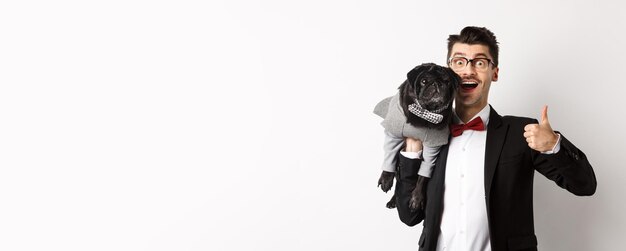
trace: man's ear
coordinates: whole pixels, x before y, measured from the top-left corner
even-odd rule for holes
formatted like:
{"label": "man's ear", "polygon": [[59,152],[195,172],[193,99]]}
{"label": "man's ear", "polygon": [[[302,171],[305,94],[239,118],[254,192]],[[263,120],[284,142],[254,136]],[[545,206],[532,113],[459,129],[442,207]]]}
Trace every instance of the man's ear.
{"label": "man's ear", "polygon": [[497,66],[494,70],[492,77],[492,82],[496,82],[498,79],[499,68]]}

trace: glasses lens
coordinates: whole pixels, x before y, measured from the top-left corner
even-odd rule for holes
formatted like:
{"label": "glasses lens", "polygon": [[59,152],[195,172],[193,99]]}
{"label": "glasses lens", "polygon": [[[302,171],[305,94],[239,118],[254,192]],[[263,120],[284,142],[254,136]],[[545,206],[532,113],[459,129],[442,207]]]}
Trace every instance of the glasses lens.
{"label": "glasses lens", "polygon": [[474,59],[472,63],[473,63],[473,67],[474,67],[479,70],[483,70],[487,69],[489,64],[489,60],[485,58],[478,58]]}
{"label": "glasses lens", "polygon": [[467,59],[463,57],[455,57],[450,60],[450,67],[453,69],[463,69],[467,64]]}

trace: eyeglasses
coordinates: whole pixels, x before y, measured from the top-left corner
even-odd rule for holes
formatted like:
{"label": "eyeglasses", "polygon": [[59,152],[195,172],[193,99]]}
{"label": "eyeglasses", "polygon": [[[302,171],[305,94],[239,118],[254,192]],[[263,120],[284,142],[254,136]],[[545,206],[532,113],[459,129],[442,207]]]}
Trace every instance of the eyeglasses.
{"label": "eyeglasses", "polygon": [[496,65],[490,59],[486,58],[480,58],[468,59],[464,57],[452,57],[448,60],[448,64],[452,70],[457,71],[465,69],[470,62],[474,68],[478,71],[486,71],[488,68],[490,63],[491,64]]}

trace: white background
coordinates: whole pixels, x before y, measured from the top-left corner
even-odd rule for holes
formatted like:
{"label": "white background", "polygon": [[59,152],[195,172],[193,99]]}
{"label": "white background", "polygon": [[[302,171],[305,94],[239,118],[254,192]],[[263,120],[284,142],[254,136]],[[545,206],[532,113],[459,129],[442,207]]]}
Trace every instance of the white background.
{"label": "white background", "polygon": [[382,193],[376,186],[382,159],[382,126],[371,110],[380,99],[393,94],[413,66],[426,62],[445,63],[447,37],[468,25],[489,27],[501,43],[500,80],[492,85],[490,102],[499,113],[539,118],[541,106],[548,103],[551,125],[583,150],[595,168],[599,186],[594,197],[575,197],[537,173],[535,187],[535,221],[540,250],[621,250],[626,222],[624,192],[625,135],[616,133],[625,126],[623,103],[626,64],[624,4],[616,1],[303,1],[3,1],[0,5],[0,250],[416,250],[421,225],[411,228],[400,222],[395,211],[383,207],[391,195]]}

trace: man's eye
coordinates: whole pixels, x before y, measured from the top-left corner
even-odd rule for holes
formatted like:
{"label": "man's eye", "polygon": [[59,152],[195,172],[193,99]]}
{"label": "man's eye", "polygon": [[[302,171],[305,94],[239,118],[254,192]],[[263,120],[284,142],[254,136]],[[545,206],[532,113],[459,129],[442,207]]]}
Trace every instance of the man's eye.
{"label": "man's eye", "polygon": [[459,60],[455,61],[455,63],[457,66],[461,66],[465,64],[464,63],[462,60]]}
{"label": "man's eye", "polygon": [[475,62],[476,66],[481,67],[483,67],[485,64],[484,60],[479,60]]}

